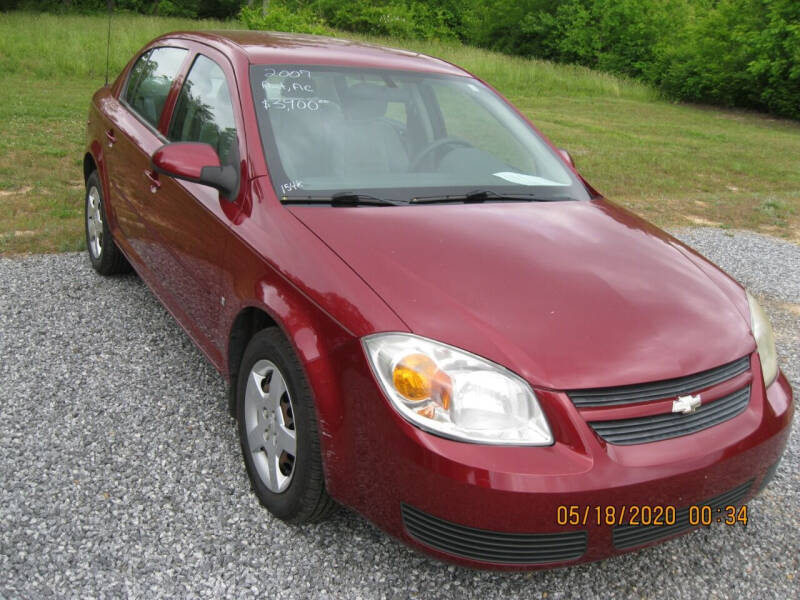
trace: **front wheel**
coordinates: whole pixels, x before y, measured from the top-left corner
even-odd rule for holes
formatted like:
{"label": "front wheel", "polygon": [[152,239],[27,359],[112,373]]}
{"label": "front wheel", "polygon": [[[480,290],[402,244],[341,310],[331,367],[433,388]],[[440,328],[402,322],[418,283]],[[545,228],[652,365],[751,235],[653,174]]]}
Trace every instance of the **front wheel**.
{"label": "front wheel", "polygon": [[86,184],[85,213],[85,222],[86,242],[89,255],[93,268],[102,275],[110,275],[130,271],[130,265],[117,247],[113,240],[107,222],[103,202],[102,189],[97,171],[93,171],[87,179]]}
{"label": "front wheel", "polygon": [[292,524],[323,520],[336,506],[325,489],[316,419],[312,396],[301,367],[290,345],[276,327],[256,333],[246,348],[239,373],[237,385],[237,416],[242,453],[252,487],[261,504],[277,517]]}

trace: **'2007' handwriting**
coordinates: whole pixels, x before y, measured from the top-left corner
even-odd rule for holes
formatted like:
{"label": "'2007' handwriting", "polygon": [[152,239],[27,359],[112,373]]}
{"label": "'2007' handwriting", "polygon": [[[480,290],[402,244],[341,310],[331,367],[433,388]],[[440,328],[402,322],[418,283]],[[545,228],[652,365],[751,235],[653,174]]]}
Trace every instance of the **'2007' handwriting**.
{"label": "'2007' handwriting", "polygon": [[263,75],[267,78],[276,76],[281,78],[298,79],[304,78],[309,79],[311,78],[311,72],[307,70],[277,70],[273,68],[266,68]]}

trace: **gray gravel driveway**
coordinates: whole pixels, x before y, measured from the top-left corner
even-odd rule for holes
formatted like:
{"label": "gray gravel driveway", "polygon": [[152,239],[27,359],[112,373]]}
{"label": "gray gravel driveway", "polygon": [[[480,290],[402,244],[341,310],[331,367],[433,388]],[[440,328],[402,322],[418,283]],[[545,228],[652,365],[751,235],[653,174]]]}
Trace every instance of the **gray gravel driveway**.
{"label": "gray gravel driveway", "polygon": [[[716,526],[646,550],[597,563],[548,572],[502,573],[471,571],[429,559],[392,540],[352,512],[342,510],[329,522],[295,529],[271,518],[250,493],[232,421],[226,411],[224,382],[136,276],[106,279],[95,276],[85,255],[65,254],[0,260],[0,597],[79,597],[442,598],[552,598],[627,597],[800,598],[800,501],[800,438],[796,430],[774,482],[751,504],[747,528]],[[696,228],[678,233],[754,290],[764,301],[778,334],[781,363],[797,391],[800,373],[800,247],[755,234]]]}

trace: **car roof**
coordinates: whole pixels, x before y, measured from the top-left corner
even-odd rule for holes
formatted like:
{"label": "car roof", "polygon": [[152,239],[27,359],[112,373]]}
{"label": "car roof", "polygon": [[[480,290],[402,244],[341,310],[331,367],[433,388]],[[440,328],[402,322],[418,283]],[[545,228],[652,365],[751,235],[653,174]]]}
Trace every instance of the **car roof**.
{"label": "car roof", "polygon": [[178,38],[187,39],[207,44],[227,53],[241,53],[251,64],[268,64],[327,65],[378,68],[468,76],[467,72],[443,60],[419,53],[346,39],[304,34],[243,30],[221,30],[217,31],[183,31],[166,34],[158,39]]}

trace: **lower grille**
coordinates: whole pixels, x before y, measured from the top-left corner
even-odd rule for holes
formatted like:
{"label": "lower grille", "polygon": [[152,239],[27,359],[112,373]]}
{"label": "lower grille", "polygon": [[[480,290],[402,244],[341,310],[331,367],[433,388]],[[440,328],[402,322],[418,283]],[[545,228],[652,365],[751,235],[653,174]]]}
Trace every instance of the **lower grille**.
{"label": "lower grille", "polygon": [[630,445],[657,441],[686,435],[703,430],[733,418],[745,410],[750,400],[750,385],[719,399],[701,406],[692,414],[668,413],[629,419],[590,422],[589,424],[596,433],[607,442],[619,445]]}
{"label": "lower grille", "polygon": [[401,509],[403,521],[407,531],[411,537],[424,544],[447,554],[485,562],[504,564],[532,564],[568,561],[579,558],[585,553],[587,546],[587,531],[575,531],[547,534],[525,534],[498,532],[464,526],[432,516],[408,505],[402,504]]}
{"label": "lower grille", "polygon": [[[613,545],[619,549],[627,549],[671,536],[694,528],[689,522],[689,507],[677,511],[674,525],[658,526],[622,525],[613,527]],[[714,509],[737,504],[744,498],[752,485],[753,479],[735,488],[699,504],[700,505],[709,505]]]}

